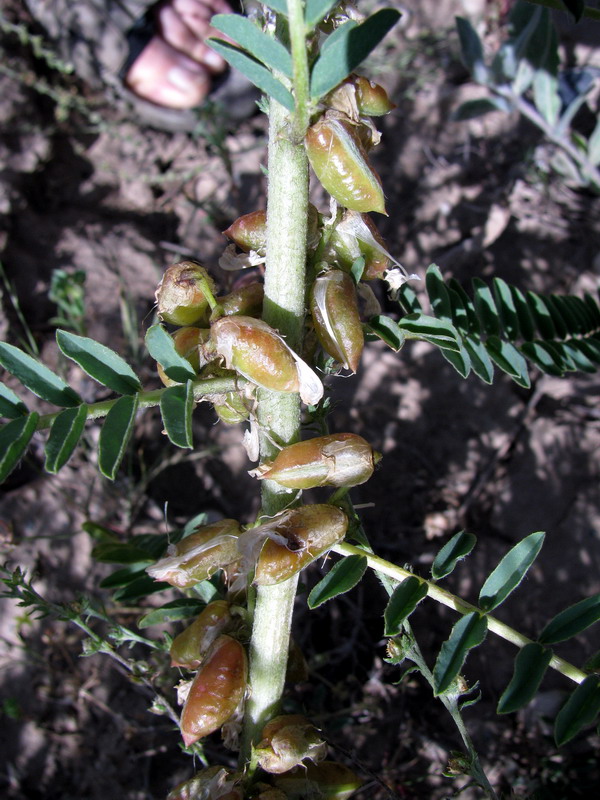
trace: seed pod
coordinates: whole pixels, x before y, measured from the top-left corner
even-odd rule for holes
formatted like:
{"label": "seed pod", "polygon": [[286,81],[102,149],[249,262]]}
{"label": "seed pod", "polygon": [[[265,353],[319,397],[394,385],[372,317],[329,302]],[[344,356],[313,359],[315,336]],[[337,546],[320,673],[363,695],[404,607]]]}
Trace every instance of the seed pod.
{"label": "seed pod", "polygon": [[[183,327],[174,332],[172,336],[177,353],[188,361],[194,370],[198,374],[202,366],[206,365],[206,360],[203,349],[210,337],[210,330],[207,328],[187,327]],[[176,384],[177,382],[168,377],[160,364],[157,364],[157,372],[163,384],[168,387]]]}
{"label": "seed pod", "polygon": [[309,160],[319,180],[325,189],[341,206],[361,212],[376,211],[386,215],[384,195],[379,177],[368,161],[368,158],[355,126],[349,119],[331,115],[323,117],[309,129],[306,135],[306,147]]}
{"label": "seed pod", "polygon": [[[254,582],[259,585],[272,585],[287,579],[298,572],[344,538],[349,521],[342,510],[332,505],[321,504],[304,506],[284,512],[273,519],[268,525],[272,538],[267,538],[260,552],[255,570]],[[244,535],[255,533],[251,530]]]}
{"label": "seed pod", "polygon": [[359,314],[358,304],[354,281],[348,274],[340,270],[329,270],[316,278],[311,291],[310,308],[316,334],[324,350],[347,369],[353,372],[357,371],[364,345],[364,336]]}
{"label": "seed pod", "polygon": [[190,588],[199,582],[208,579],[215,571],[235,562],[240,556],[237,545],[237,538],[241,532],[238,521],[226,519],[200,528],[177,544],[169,547],[166,555],[154,565],[146,569],[147,573],[156,580],[165,581],[178,588]]}
{"label": "seed pod", "polygon": [[350,77],[355,88],[355,94],[359,113],[368,116],[379,116],[387,114],[397,106],[390,100],[384,88],[362,76],[354,75]]}
{"label": "seed pod", "polygon": [[243,215],[236,220],[223,233],[243,251],[247,253],[252,250],[256,252],[260,255],[264,256],[266,251],[266,210],[259,210]]}
{"label": "seed pod", "polygon": [[363,782],[353,771],[343,765],[329,761],[324,761],[318,764],[308,764],[297,767],[285,774],[276,776],[272,779],[275,786],[283,791],[290,800],[306,800],[306,798],[326,798],[332,800],[346,800],[359,789]]}
{"label": "seed pod", "polygon": [[221,421],[226,424],[238,424],[248,419],[250,415],[250,411],[241,395],[237,392],[229,392],[224,397],[224,402],[220,403],[213,403],[214,410]]}
{"label": "seed pod", "polygon": [[170,648],[171,666],[177,666],[197,670],[214,641],[222,634],[231,622],[231,617],[228,602],[217,600],[208,604],[192,624],[174,638]]}
{"label": "seed pod", "polygon": [[305,489],[323,486],[350,487],[366,482],[372,476],[376,463],[382,458],[361,436],[350,433],[343,433],[321,436],[284,447],[272,462],[261,466],[254,472],[255,478],[273,480],[289,489]]}
{"label": "seed pod", "polygon": [[234,713],[244,697],[247,681],[247,659],[245,650],[242,644],[229,636],[223,635],[217,639],[192,683],[181,716],[180,729],[185,745],[188,746],[220,728]]}
{"label": "seed pod", "polygon": [[342,270],[349,271],[357,258],[362,257],[366,260],[362,276],[363,281],[382,277],[383,273],[397,263],[388,252],[381,236],[373,222],[368,215],[358,213],[354,211],[346,211],[332,233],[322,259],[327,262],[338,265]]}
{"label": "seed pod", "polygon": [[231,788],[237,781],[236,776],[231,776],[226,768],[219,766],[214,766],[200,771],[190,779],[181,783],[169,793],[166,800],[224,800],[228,797],[233,797],[237,800],[242,800],[242,792],[238,789],[233,789],[237,794],[231,795]]}
{"label": "seed pod", "polygon": [[187,326],[202,322],[207,322],[209,314],[209,304],[203,287],[207,286],[210,291],[214,292],[214,282],[203,267],[192,261],[184,261],[168,267],[165,272],[155,294],[158,314],[161,320],[167,323],[182,326]]}
{"label": "seed pod", "polygon": [[227,367],[234,369],[249,380],[258,385],[269,390],[287,392],[299,392],[304,402],[312,404],[319,402],[323,393],[323,387],[319,378],[287,345],[277,332],[261,320],[240,316],[232,316],[219,319],[211,327],[211,340],[216,352],[224,358]]}
{"label": "seed pod", "polygon": [[221,298],[217,298],[221,315],[227,316],[234,315],[244,315],[252,317],[260,317],[262,311],[262,307],[264,295],[264,288],[262,284],[256,282],[247,285]]}
{"label": "seed pod", "polygon": [[306,758],[316,763],[326,757],[327,746],[320,736],[319,731],[304,717],[300,715],[286,715],[273,718],[264,728],[262,732],[262,739],[255,749],[259,765],[267,772],[278,774],[285,772],[301,764]]}

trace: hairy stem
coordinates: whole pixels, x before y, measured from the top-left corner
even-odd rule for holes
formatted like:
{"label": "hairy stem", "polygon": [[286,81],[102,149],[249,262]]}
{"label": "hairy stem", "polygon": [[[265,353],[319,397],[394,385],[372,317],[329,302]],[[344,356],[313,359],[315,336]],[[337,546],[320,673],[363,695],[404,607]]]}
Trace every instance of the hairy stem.
{"label": "hairy stem", "polygon": [[[414,574],[408,570],[391,563],[363,549],[342,542],[331,549],[342,556],[355,555],[361,555],[366,557],[369,565],[374,571],[402,581],[409,577],[416,577],[422,583],[427,585],[428,596],[464,615],[469,613],[476,612],[486,617],[489,630],[520,648],[533,641],[491,615],[484,612],[476,606],[439,587],[434,583]],[[588,676],[572,664],[557,656],[553,655],[550,662],[551,667],[576,683],[580,683]]]}

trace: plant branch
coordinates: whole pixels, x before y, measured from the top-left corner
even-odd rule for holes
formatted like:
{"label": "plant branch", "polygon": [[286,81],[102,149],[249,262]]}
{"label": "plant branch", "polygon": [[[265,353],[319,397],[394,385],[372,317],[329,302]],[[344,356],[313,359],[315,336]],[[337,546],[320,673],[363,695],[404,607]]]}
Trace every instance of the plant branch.
{"label": "plant branch", "polygon": [[[427,585],[428,594],[432,599],[453,609],[464,615],[475,612],[486,617],[489,630],[520,648],[533,641],[491,615],[484,612],[476,606],[441,588],[436,584],[392,563],[370,553],[365,550],[346,543],[342,543],[333,547],[333,551],[343,556],[354,555],[366,556],[369,565],[373,570],[401,581],[409,577],[415,577],[422,583]],[[581,683],[588,676],[584,672],[558,656],[553,655],[550,662],[551,667],[576,683]]]}

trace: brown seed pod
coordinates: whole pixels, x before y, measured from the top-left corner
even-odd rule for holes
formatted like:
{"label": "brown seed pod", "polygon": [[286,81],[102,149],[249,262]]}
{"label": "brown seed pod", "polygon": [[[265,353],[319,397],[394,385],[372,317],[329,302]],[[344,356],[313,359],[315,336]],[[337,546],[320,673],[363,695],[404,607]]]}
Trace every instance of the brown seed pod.
{"label": "brown seed pod", "polygon": [[312,286],[310,298],[310,309],[316,334],[324,350],[347,369],[353,372],[357,371],[364,345],[364,336],[359,314],[358,303],[354,281],[351,276],[340,270],[328,270],[317,277]]}
{"label": "brown seed pod", "polygon": [[174,638],[170,648],[171,666],[177,666],[189,669],[198,669],[206,654],[214,642],[227,628],[231,623],[231,616],[228,603],[222,599],[209,603],[191,625]]}
{"label": "brown seed pod", "polygon": [[[269,528],[266,540],[260,551],[255,570],[254,582],[259,585],[271,585],[287,579],[298,572],[327,551],[335,544],[342,540],[347,530],[348,520],[343,511],[335,506],[324,504],[315,504],[286,511],[275,517],[263,528]],[[245,537],[255,535],[259,529],[246,531]]]}
{"label": "brown seed pod", "polygon": [[167,554],[155,564],[147,568],[146,572],[156,580],[164,581],[181,589],[190,588],[199,582],[207,579],[219,569],[226,567],[240,558],[237,542],[241,529],[237,520],[226,519],[200,528],[177,544],[169,547]]}
{"label": "brown seed pod", "polygon": [[259,765],[267,772],[279,774],[287,771],[300,764],[306,759],[316,762],[323,760],[326,756],[327,746],[321,737],[319,731],[304,717],[300,715],[282,715],[274,718],[267,723],[262,732],[262,738],[255,751],[257,756]]}
{"label": "brown seed pod", "polygon": [[245,650],[242,644],[229,636],[223,635],[217,639],[192,683],[181,716],[180,729],[185,745],[188,746],[222,727],[232,716],[243,699],[246,690],[247,678],[247,659]]}
{"label": "brown seed pod", "polygon": [[274,480],[281,485],[291,489],[305,489],[323,486],[350,487],[366,482],[372,475],[376,464],[380,459],[380,455],[374,451],[366,440],[358,435],[350,433],[342,433],[318,437],[290,445],[282,449],[273,461],[257,468],[252,474],[260,479]]}

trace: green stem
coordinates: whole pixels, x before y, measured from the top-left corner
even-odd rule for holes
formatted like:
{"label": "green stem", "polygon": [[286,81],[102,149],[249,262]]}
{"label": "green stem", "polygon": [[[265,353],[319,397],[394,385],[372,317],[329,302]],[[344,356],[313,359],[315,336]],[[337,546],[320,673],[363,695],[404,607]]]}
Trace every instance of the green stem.
{"label": "green stem", "polygon": [[289,33],[293,68],[293,80],[295,104],[295,110],[293,122],[293,138],[296,143],[301,143],[308,127],[310,115],[310,100],[309,71],[306,48],[306,28],[304,20],[304,3],[299,0],[288,0]]}
{"label": "green stem", "polygon": [[[418,576],[408,570],[391,563],[365,550],[346,543],[342,543],[332,548],[334,552],[344,556],[353,555],[366,556],[369,565],[374,571],[391,577],[401,582],[409,577],[416,577],[422,583],[427,585],[428,596],[464,615],[475,612],[486,617],[489,630],[520,648],[533,641],[491,615],[484,612],[476,606],[463,600],[438,586],[434,583]],[[576,683],[580,683],[588,676],[572,664],[557,656],[553,655],[550,662],[551,667]]]}
{"label": "green stem", "polygon": [[[269,173],[267,208],[267,244],[263,319],[281,333],[292,348],[300,351],[304,324],[308,186],[308,163],[303,145],[291,142],[289,113],[271,99],[268,167]],[[239,765],[245,766],[250,780],[256,767],[252,747],[260,737],[264,725],[278,710],[284,686],[293,606],[297,583],[296,577],[277,585],[260,587],[256,590],[252,636],[250,645],[249,696],[246,706]],[[300,435],[300,399],[297,393],[283,393],[261,390],[258,394],[258,420],[261,428],[260,451],[262,461],[274,455],[277,442],[285,445],[298,440]],[[284,509],[297,496],[272,481],[262,481],[262,513],[272,515]]]}

